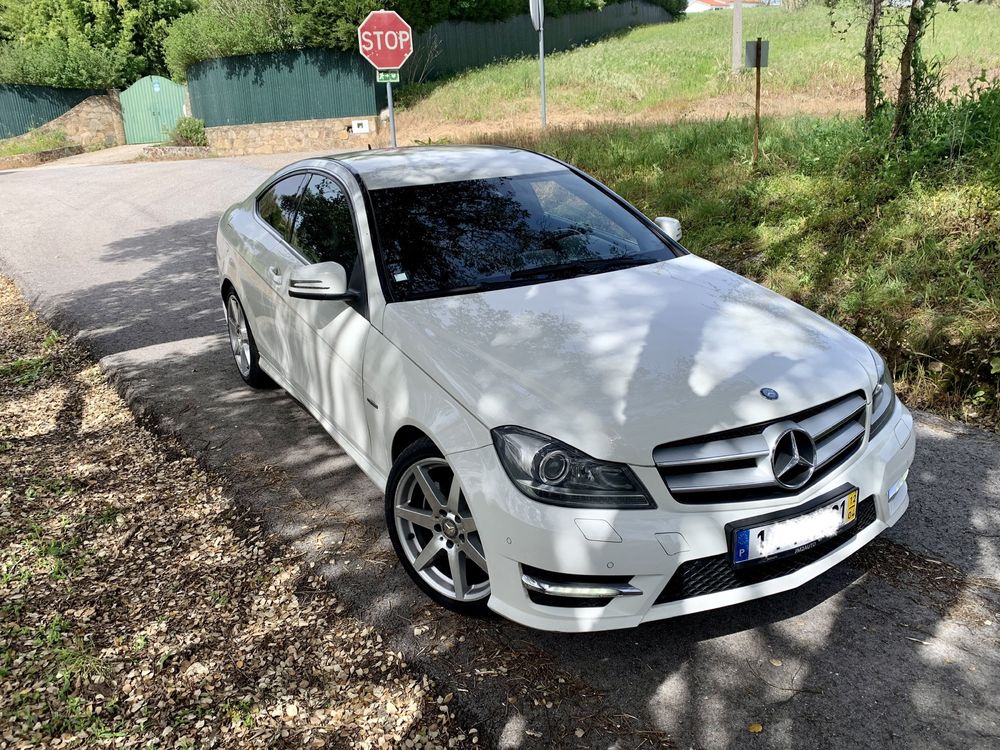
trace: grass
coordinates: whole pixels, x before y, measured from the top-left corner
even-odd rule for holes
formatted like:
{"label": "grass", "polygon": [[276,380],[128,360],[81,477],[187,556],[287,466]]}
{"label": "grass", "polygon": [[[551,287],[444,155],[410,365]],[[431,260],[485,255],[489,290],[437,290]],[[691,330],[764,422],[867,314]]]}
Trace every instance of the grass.
{"label": "grass", "polygon": [[[676,23],[644,26],[602,42],[546,57],[548,105],[553,119],[578,116],[612,118],[644,116],[662,118],[688,111],[716,114],[715,99],[752,101],[752,78],[748,75],[731,78],[729,68],[732,15],[723,11],[698,14]],[[744,14],[745,38],[765,37],[770,43],[770,63],[764,74],[765,106],[814,114],[860,107],[862,20],[856,12],[838,11],[833,17],[820,5],[792,11],[774,7],[749,11]],[[406,86],[399,97],[405,111],[401,123],[474,123],[506,121],[538,116],[538,60],[525,58],[472,70],[443,81]],[[995,40],[1000,31],[1000,8],[963,4],[959,13],[940,12],[926,42],[927,53],[940,56],[962,82],[984,68],[1000,70]],[[831,17],[841,29],[853,21],[843,35],[831,31]]]}
{"label": "grass", "polygon": [[0,157],[36,153],[65,147],[70,145],[65,134],[61,131],[37,130],[25,135],[0,141]]}
{"label": "grass", "polygon": [[[895,152],[883,146],[885,135],[868,131],[858,119],[800,117],[764,121],[764,158],[756,170],[750,166],[751,121],[732,119],[639,128],[604,125],[583,130],[519,131],[482,139],[541,150],[584,168],[633,202],[649,216],[674,215],[682,220],[686,245],[696,253],[761,282],[853,331],[886,354],[908,403],[995,427],[1000,421],[1000,209],[1000,89],[995,89],[991,113],[981,115],[993,135],[976,152],[957,158],[928,156],[925,145]],[[925,129],[926,143],[937,143]]]}

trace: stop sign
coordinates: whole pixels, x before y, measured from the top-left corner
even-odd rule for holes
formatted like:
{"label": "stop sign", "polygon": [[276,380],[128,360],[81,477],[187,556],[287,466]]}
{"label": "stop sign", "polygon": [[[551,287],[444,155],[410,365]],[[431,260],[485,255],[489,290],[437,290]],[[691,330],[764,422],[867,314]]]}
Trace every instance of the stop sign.
{"label": "stop sign", "polygon": [[411,27],[394,11],[379,10],[371,12],[358,28],[359,45],[361,53],[374,67],[380,70],[391,70],[400,68],[413,52],[413,39]]}

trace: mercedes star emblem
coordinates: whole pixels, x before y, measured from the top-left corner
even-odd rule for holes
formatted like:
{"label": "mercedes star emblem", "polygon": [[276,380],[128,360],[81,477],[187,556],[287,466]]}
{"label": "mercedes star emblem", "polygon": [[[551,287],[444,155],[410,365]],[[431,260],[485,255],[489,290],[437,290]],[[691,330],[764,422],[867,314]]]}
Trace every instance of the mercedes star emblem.
{"label": "mercedes star emblem", "polygon": [[771,464],[775,479],[784,488],[793,490],[801,488],[810,480],[815,469],[816,457],[815,444],[810,434],[799,428],[790,428],[780,435],[774,444],[771,455]]}

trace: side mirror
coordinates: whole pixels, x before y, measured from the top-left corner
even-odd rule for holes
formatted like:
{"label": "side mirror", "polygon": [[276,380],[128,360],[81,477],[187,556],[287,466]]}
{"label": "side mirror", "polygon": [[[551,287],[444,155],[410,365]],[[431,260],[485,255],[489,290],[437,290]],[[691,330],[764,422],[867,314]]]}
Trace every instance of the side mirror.
{"label": "side mirror", "polygon": [[300,267],[290,271],[288,295],[293,298],[316,300],[349,300],[356,297],[356,293],[347,289],[347,279],[346,272],[343,266],[335,262],[325,262]]}
{"label": "side mirror", "polygon": [[671,217],[657,217],[654,222],[664,233],[672,239],[679,242],[682,236],[682,232],[681,225],[678,219]]}

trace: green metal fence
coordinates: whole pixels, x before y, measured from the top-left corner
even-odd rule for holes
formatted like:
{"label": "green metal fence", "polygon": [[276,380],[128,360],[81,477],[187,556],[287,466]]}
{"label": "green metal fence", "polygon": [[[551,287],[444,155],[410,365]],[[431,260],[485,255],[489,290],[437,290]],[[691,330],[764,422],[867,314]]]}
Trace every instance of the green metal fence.
{"label": "green metal fence", "polygon": [[[444,22],[415,35],[413,55],[401,72],[406,81],[437,78],[500,60],[538,54],[538,38],[528,14],[498,22]],[[661,7],[641,2],[627,2],[606,5],[601,11],[582,12],[545,19],[545,45],[548,52],[563,51],[635,26],[671,21],[671,15]]]}
{"label": "green metal fence", "polygon": [[[359,54],[320,49],[221,58],[193,64],[186,70],[192,115],[203,119],[206,127],[295,120],[374,115],[385,106],[385,85],[376,85],[374,70]],[[415,52],[402,71],[405,80],[437,78],[498,60],[537,53],[537,35],[527,14],[497,23],[445,22],[415,36]],[[672,20],[670,14],[661,8],[640,1],[607,5],[601,12],[586,12],[546,19],[545,38],[548,51],[564,50],[634,26]]]}
{"label": "green metal fence", "polygon": [[378,93],[373,69],[360,55],[325,49],[307,50],[222,58],[194,64],[187,69],[188,88],[193,116],[203,119],[206,126],[230,125],[307,119],[317,119],[376,114],[384,103],[384,93]]}
{"label": "green metal fence", "polygon": [[90,96],[106,93],[98,90],[56,88],[36,86],[0,84],[0,138],[7,138],[23,134],[62,115]]}

